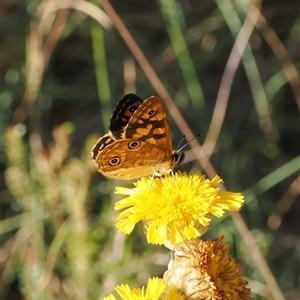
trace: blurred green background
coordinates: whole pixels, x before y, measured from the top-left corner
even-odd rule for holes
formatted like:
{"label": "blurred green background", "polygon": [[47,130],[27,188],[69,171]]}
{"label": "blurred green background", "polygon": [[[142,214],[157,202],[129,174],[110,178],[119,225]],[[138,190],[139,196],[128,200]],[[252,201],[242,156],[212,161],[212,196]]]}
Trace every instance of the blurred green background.
{"label": "blurred green background", "polygon": [[[285,298],[299,300],[299,189],[300,185],[299,174],[299,1],[285,1],[173,0],[139,1],[135,0],[102,2],[102,12],[98,1],[79,1],[1,0],[1,261],[1,299],[99,299],[111,293],[116,284],[130,284],[132,288],[145,285],[149,277],[162,276],[170,259],[170,253],[163,247],[148,245],[139,225],[129,237],[119,233],[114,226],[118,214],[113,209],[114,202],[121,197],[114,195],[115,185],[132,186],[130,182],[109,180],[97,173],[90,157],[90,150],[99,137],[107,132],[109,119],[115,105],[124,94],[134,92],[143,99],[153,95],[161,95],[173,117],[174,109],[168,98],[172,99],[194,134],[189,133],[182,121],[170,117],[174,149],[184,133],[188,139],[201,132],[199,142],[211,152],[210,162],[229,190],[243,192],[246,198],[241,214]],[[240,265],[255,299],[283,299],[280,295],[276,298],[272,294],[273,287],[262,276],[264,266],[255,264],[251,255],[252,249],[246,246],[246,240],[228,215],[220,220],[215,219],[204,238],[216,238],[222,234],[230,244],[231,254]],[[189,172],[204,171],[196,158],[198,147],[192,151],[186,147],[187,160],[180,169]],[[142,52],[133,44],[128,46],[121,36],[127,29]],[[111,14],[109,2],[116,12],[116,16]],[[147,58],[146,64],[140,57],[141,52]],[[118,17],[124,22],[125,27],[119,26]],[[155,72],[157,79],[149,69],[148,62]]]}

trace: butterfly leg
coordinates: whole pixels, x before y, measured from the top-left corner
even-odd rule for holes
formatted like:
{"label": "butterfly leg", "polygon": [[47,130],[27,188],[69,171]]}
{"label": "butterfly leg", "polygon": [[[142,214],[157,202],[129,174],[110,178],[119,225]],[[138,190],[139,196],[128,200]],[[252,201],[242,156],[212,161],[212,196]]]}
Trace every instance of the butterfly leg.
{"label": "butterfly leg", "polygon": [[177,182],[175,178],[175,174],[173,169],[169,169],[168,171],[168,175],[169,174],[172,176],[175,183],[179,189],[181,189]]}

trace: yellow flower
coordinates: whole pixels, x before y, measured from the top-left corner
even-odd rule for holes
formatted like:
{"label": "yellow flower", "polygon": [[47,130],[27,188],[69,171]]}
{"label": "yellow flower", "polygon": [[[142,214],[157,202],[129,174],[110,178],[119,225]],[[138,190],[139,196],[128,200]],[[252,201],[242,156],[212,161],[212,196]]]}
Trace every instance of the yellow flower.
{"label": "yellow flower", "polygon": [[216,241],[199,241],[194,240],[185,242],[176,246],[175,255],[174,259],[169,265],[169,270],[165,272],[164,279],[168,286],[180,290],[186,299],[192,300],[196,299],[217,300],[248,300],[252,299],[250,290],[245,286],[249,283],[242,278],[242,273],[232,257],[228,255],[228,245],[223,243],[223,236]]}
{"label": "yellow flower", "polygon": [[[119,295],[121,300],[160,300],[158,299],[165,300],[184,300],[184,297],[182,296],[172,288],[166,293],[167,285],[163,279],[157,278],[153,278],[148,280],[147,289],[145,294],[144,290],[144,286],[142,289],[130,289],[128,285],[122,285],[115,288]],[[109,295],[101,300],[117,300],[113,295]]]}
{"label": "yellow flower", "polygon": [[210,180],[201,174],[190,175],[178,172],[173,176],[169,176],[157,178],[144,178],[134,183],[135,188],[131,189],[119,187],[116,188],[116,193],[130,196],[115,203],[115,210],[127,209],[119,215],[116,226],[122,232],[129,234],[134,228],[136,223],[142,220],[147,234],[147,239],[149,243],[158,244],[162,244],[169,241],[174,245],[186,240],[198,237],[205,233],[211,220],[211,214],[220,217],[224,214],[224,210],[239,211],[243,202],[243,197],[240,193],[226,192],[222,192],[215,186],[222,181],[218,176]]}

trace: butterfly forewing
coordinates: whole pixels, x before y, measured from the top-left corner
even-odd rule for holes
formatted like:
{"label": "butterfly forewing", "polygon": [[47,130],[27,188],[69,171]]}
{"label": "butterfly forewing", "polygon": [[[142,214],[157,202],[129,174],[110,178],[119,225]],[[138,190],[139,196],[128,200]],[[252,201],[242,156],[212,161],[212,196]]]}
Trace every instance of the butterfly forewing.
{"label": "butterfly forewing", "polygon": [[110,120],[110,124],[109,129],[112,135],[115,139],[121,139],[121,135],[124,131],[125,128],[133,114],[137,109],[143,102],[144,101],[137,96],[138,95],[132,94],[128,94],[124,96],[123,96],[117,104],[113,112],[112,116]]}
{"label": "butterfly forewing", "polygon": [[161,99],[155,96],[151,96],[144,101],[133,114],[128,123],[122,135],[123,138],[129,138],[146,141],[147,142],[166,152],[167,156],[171,154],[172,148],[170,133],[169,123],[167,117],[166,111],[163,103]]}

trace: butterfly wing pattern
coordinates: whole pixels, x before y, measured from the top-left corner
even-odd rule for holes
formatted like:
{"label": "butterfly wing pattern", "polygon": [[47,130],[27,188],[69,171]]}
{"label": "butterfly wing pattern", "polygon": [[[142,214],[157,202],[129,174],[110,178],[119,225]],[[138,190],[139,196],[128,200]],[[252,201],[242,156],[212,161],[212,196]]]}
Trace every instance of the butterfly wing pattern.
{"label": "butterfly wing pattern", "polygon": [[92,149],[92,159],[96,159],[97,155],[105,148],[116,140],[121,139],[121,136],[131,117],[135,111],[144,101],[134,94],[128,94],[123,96],[117,104],[113,112],[110,122],[109,129],[108,133],[101,137],[96,143]]}
{"label": "butterfly wing pattern", "polygon": [[140,98],[132,94],[123,97],[119,103],[113,113],[110,124],[109,133],[100,138],[92,150],[92,156],[99,172],[105,176],[118,179],[131,180],[146,176],[160,176],[171,172],[184,158],[184,153],[178,153],[172,150],[171,138],[169,124],[165,108],[161,99],[155,96],[147,98],[144,102],[140,102]]}
{"label": "butterfly wing pattern", "polygon": [[121,136],[125,129],[125,128],[129,122],[129,121],[134,113],[143,102],[144,101],[137,96],[138,95],[132,94],[128,94],[124,96],[123,96],[116,106],[113,112],[112,116],[110,120],[109,131],[111,134],[116,140],[121,139]]}

